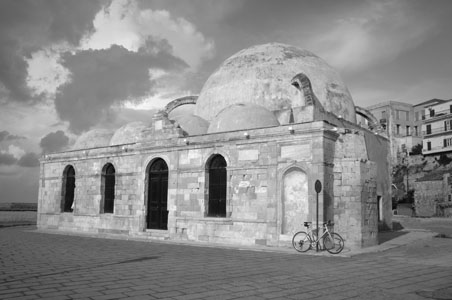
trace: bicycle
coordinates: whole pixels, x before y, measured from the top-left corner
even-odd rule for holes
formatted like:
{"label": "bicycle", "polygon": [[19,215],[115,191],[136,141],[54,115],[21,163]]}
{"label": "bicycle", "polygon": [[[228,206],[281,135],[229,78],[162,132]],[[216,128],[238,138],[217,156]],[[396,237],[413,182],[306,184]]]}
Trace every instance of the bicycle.
{"label": "bicycle", "polygon": [[344,240],[339,234],[331,232],[328,229],[329,226],[333,226],[335,224],[329,221],[323,224],[323,234],[318,238],[317,229],[314,231],[310,229],[312,222],[304,222],[304,227],[307,227],[308,232],[301,231],[294,234],[292,241],[293,247],[299,252],[306,252],[312,248],[316,248],[319,243],[321,239],[322,241],[323,249],[327,250],[330,254],[338,254],[343,250],[344,246]]}

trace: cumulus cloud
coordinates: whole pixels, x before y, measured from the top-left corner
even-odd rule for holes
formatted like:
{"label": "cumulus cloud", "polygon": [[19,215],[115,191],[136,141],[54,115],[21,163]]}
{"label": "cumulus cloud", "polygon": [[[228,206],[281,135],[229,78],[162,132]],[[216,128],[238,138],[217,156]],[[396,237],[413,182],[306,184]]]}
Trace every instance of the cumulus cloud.
{"label": "cumulus cloud", "polygon": [[191,67],[195,69],[200,65],[203,60],[212,56],[214,49],[214,43],[203,36],[192,23],[183,18],[175,18],[166,10],[140,9],[136,1],[132,0],[113,0],[109,6],[99,12],[96,16],[93,23],[95,29],[93,33],[86,36],[82,43],[82,48],[102,49],[109,48],[112,44],[121,45],[129,50],[134,51],[143,46],[149,37],[166,40],[172,46],[174,55],[184,60]]}
{"label": "cumulus cloud", "polygon": [[32,53],[30,58],[26,59],[28,65],[27,72],[27,85],[32,91],[34,95],[47,95],[51,97],[56,93],[57,88],[68,80],[69,76],[69,71],[60,64],[60,54],[63,49],[68,49],[68,47],[58,45],[44,48],[44,49]]}
{"label": "cumulus cloud", "polygon": [[144,45],[136,52],[130,51],[121,46],[114,45],[107,49],[97,50],[87,50],[74,53],[67,52],[62,57],[62,64],[71,72],[70,81],[58,88],[55,101],[55,106],[60,118],[69,122],[69,127],[71,131],[78,133],[88,129],[108,116],[111,106],[130,99],[138,99],[153,93],[152,88],[155,83],[149,76],[149,68],[155,68],[172,72],[180,71],[187,67],[185,63],[171,54],[171,47],[164,41],[155,41],[148,39]]}
{"label": "cumulus cloud", "polygon": [[69,137],[61,130],[57,130],[59,131],[49,133],[44,137],[42,138],[40,142],[40,146],[43,152],[44,153],[48,153],[57,152],[64,149],[68,144],[69,142]]}
{"label": "cumulus cloud", "polygon": [[8,153],[12,155],[17,159],[18,159],[26,153],[26,151],[19,146],[18,146],[11,144],[8,148]]}
{"label": "cumulus cloud", "polygon": [[37,154],[33,152],[31,152],[23,155],[17,162],[18,165],[22,167],[35,167],[39,166],[39,159]]}
{"label": "cumulus cloud", "polygon": [[389,0],[376,2],[367,2],[352,12],[352,16],[337,20],[333,27],[328,33],[316,36],[311,42],[312,48],[331,64],[338,68],[358,71],[382,62],[391,61],[402,53],[419,45],[429,38],[434,28],[434,22],[411,11],[409,2]]}
{"label": "cumulus cloud", "polygon": [[0,66],[0,85],[2,94],[10,101],[30,101],[33,97],[32,92],[27,83],[27,71],[28,65],[26,58],[38,49],[50,44],[63,41],[76,44],[87,30],[91,29],[94,16],[100,8],[100,2],[88,0],[76,1],[52,0],[25,0],[21,1],[9,0],[1,0],[0,5]]}
{"label": "cumulus cloud", "polygon": [[15,165],[23,167],[34,167],[39,166],[39,159],[37,154],[33,152],[26,153],[22,151],[19,153],[23,154],[18,158],[16,153],[15,153],[0,151],[0,166],[13,166]]}
{"label": "cumulus cloud", "polygon": [[0,142],[5,141],[11,141],[15,140],[26,139],[25,137],[12,134],[11,135],[8,131],[2,130],[4,131],[0,131]]}
{"label": "cumulus cloud", "polygon": [[[179,95],[187,90],[184,83],[187,79],[180,74],[195,71],[204,60],[211,57],[214,51],[214,43],[209,40],[191,23],[185,19],[174,17],[168,10],[143,8],[134,0],[115,0],[107,2],[103,8],[98,1],[26,0],[20,2],[8,0],[0,3],[0,25],[5,25],[0,28],[0,65],[6,66],[0,70],[0,94],[6,94],[5,98],[24,101],[31,99],[46,99],[54,102],[58,117],[63,121],[68,121],[70,132],[79,133],[93,126],[111,121],[115,116],[110,107],[124,101],[131,100],[133,104],[146,100],[161,106],[172,100],[171,94]],[[12,16],[4,14],[10,8]],[[11,61],[1,61],[6,57],[10,57]]]}

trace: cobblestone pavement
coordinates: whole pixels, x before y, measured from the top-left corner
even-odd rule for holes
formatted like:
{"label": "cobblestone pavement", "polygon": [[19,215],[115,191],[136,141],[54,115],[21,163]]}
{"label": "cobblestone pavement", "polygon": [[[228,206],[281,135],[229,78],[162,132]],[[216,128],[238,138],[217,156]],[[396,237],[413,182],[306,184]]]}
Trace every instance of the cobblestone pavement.
{"label": "cobblestone pavement", "polygon": [[294,251],[261,251],[246,249],[195,246],[171,243],[135,241],[120,239],[106,239],[45,233],[39,232],[30,227],[0,228],[0,299],[180,299],[396,299],[452,299],[452,261],[451,257],[452,239],[426,237],[395,248],[345,257],[328,255],[299,254]]}

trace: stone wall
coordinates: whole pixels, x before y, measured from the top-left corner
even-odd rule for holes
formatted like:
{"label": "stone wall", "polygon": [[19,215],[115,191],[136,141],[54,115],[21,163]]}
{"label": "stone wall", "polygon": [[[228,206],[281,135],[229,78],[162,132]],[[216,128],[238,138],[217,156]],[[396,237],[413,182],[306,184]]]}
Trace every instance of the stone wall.
{"label": "stone wall", "polygon": [[[390,193],[377,195],[377,184],[380,184],[389,186],[389,172],[387,172],[386,181],[382,175],[378,180],[378,167],[384,169],[384,165],[368,160],[368,153],[365,138],[361,131],[350,130],[343,133],[337,140],[336,147],[334,165],[334,215],[335,231],[341,235],[345,240],[348,247],[353,248],[359,248],[374,245],[378,242],[378,198],[380,195],[384,210],[383,215],[388,216],[389,214],[387,208],[390,204]],[[385,222],[391,222],[390,216]]]}
{"label": "stone wall", "polygon": [[437,211],[436,210],[438,202],[442,202],[444,198],[443,180],[437,180],[433,181],[425,181],[415,182],[415,194],[414,196],[415,200],[414,205],[415,203],[416,216],[429,217],[436,215]]}
{"label": "stone wall", "polygon": [[334,204],[334,215],[335,231],[341,235],[346,241],[347,247],[352,248],[360,248],[377,244],[378,230],[377,197],[376,190],[376,167],[373,162],[350,159],[343,159],[335,164],[335,182],[334,187],[335,191]]}
{"label": "stone wall", "polygon": [[[374,163],[361,159],[366,147],[361,134],[339,135],[323,122],[316,122],[286,126],[248,130],[248,136],[244,136],[242,131],[186,137],[177,137],[177,130],[171,130],[171,125],[163,122],[161,128],[171,133],[163,144],[163,138],[139,143],[66,152],[49,156],[41,162],[41,178],[38,227],[58,230],[122,234],[134,236],[157,236],[165,238],[206,242],[277,246],[290,246],[293,233],[303,229],[303,221],[316,221],[316,194],[314,190],[314,182],[319,179],[324,186],[319,196],[319,222],[335,219],[336,231],[346,238],[346,247],[357,247],[374,244],[376,232],[373,214],[376,198],[375,167]],[[148,168],[156,158],[162,158],[168,164],[168,230],[146,230],[147,198],[147,178]],[[207,217],[208,193],[206,178],[206,163],[215,154],[223,155],[227,163],[226,218]],[[113,214],[101,213],[102,200],[101,169],[108,163],[114,164],[116,180]],[[76,175],[75,201],[74,212],[61,212],[63,170],[69,165],[73,165]],[[298,184],[290,179],[293,174],[302,183]]]}

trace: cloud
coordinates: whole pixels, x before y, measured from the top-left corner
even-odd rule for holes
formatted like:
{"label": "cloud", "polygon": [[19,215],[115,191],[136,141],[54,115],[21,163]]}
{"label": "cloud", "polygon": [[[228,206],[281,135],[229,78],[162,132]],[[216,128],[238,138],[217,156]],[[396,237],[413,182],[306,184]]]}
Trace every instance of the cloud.
{"label": "cloud", "polygon": [[108,115],[111,106],[126,100],[139,99],[153,93],[152,88],[156,83],[149,75],[149,69],[155,68],[170,72],[176,72],[184,70],[187,66],[184,62],[171,54],[171,47],[164,41],[156,41],[150,39],[136,52],[130,51],[121,46],[113,45],[109,49],[95,50],[86,50],[73,53],[67,52],[62,57],[62,63],[71,73],[69,82],[59,87],[56,94],[55,105],[59,117],[63,120],[69,121],[69,130],[78,133],[84,131],[104,120]]}
{"label": "cloud", "polygon": [[48,153],[57,152],[63,149],[68,145],[69,141],[69,137],[65,135],[64,131],[59,130],[58,131],[49,133],[44,137],[42,138],[40,142],[40,146],[43,152],[44,153]]}
{"label": "cloud", "polygon": [[11,154],[10,153],[0,152],[0,165],[13,165],[17,163],[17,159]]}
{"label": "cloud", "polygon": [[214,51],[214,43],[203,36],[192,23],[183,18],[175,18],[166,10],[140,9],[136,1],[132,0],[113,0],[109,6],[99,12],[96,16],[93,22],[95,29],[93,33],[86,36],[82,43],[82,48],[102,49],[109,48],[112,44],[121,45],[129,50],[134,51],[143,46],[148,38],[160,40],[166,40],[172,47],[174,55],[182,59],[191,67],[197,69],[203,60],[212,56]]}
{"label": "cloud", "polygon": [[2,94],[7,96],[8,101],[15,101],[26,102],[35,98],[27,84],[27,72],[28,64],[26,59],[33,52],[47,45],[64,41],[75,45],[86,32],[92,28],[92,20],[100,8],[100,2],[88,0],[76,1],[50,0],[24,0],[20,1],[10,0],[1,0],[0,5],[0,67],[0,85]]}
{"label": "cloud", "polygon": [[0,142],[5,141],[11,141],[15,140],[26,139],[25,137],[11,134],[7,131],[3,130],[4,131],[0,131]]}
{"label": "cloud", "polygon": [[39,159],[36,153],[32,152],[31,152],[23,155],[17,162],[18,165],[22,167],[35,167],[39,166]]}
{"label": "cloud", "polygon": [[369,1],[353,10],[347,18],[338,19],[329,32],[317,36],[310,41],[311,47],[331,64],[336,67],[342,69],[356,71],[385,62],[393,60],[402,53],[419,45],[429,38],[434,28],[434,21],[415,13],[411,8],[409,2],[389,0],[387,1],[373,2]]}
{"label": "cloud", "polygon": [[[142,9],[136,0],[111,0],[102,8],[98,1],[26,0],[20,2],[7,0],[0,3],[0,36],[0,65],[5,66],[0,69],[0,94],[5,95],[0,101],[7,102],[13,100],[25,103],[31,99],[53,101],[59,118],[63,121],[68,121],[70,131],[80,133],[100,123],[105,123],[115,117],[110,107],[127,100],[137,102],[147,97],[150,102],[157,98],[164,104],[170,100],[168,90],[178,95],[188,89],[182,87],[187,79],[180,74],[199,67],[202,62],[212,56],[214,51],[214,44],[200,33],[192,23],[183,18],[177,18],[164,9]],[[11,16],[4,13],[10,9]],[[159,93],[163,96],[152,97]]]}
{"label": "cloud", "polygon": [[[34,167],[39,166],[39,159],[36,153],[32,152],[26,153],[21,149],[17,147],[15,147],[19,149],[22,151],[14,152],[14,148],[12,153],[11,150],[11,146],[9,150],[9,152],[0,151],[0,166],[12,166],[17,165],[23,167]],[[18,159],[17,154],[23,154]]]}
{"label": "cloud", "polygon": [[27,79],[27,85],[32,91],[34,95],[46,95],[51,97],[55,94],[58,87],[66,82],[69,78],[69,71],[60,64],[60,54],[64,49],[68,49],[70,47],[58,46],[51,46],[32,53],[30,58],[26,59],[28,65],[27,72],[28,72]]}
{"label": "cloud", "polygon": [[17,159],[18,159],[26,153],[25,150],[18,146],[11,144],[8,148],[8,153],[12,155]]}

